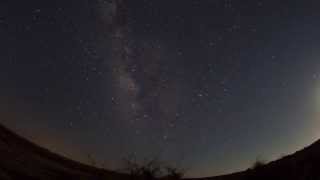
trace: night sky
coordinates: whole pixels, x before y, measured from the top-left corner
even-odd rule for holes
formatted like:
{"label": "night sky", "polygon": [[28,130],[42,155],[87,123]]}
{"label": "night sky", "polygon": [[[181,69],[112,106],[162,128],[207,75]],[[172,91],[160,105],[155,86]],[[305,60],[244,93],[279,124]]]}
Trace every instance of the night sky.
{"label": "night sky", "polygon": [[39,0],[0,0],[0,122],[25,137],[53,151],[73,159],[88,163],[95,159],[97,165],[110,169],[121,169],[123,158],[134,155],[140,160],[155,157],[170,164],[187,169],[187,176],[197,177],[216,175],[247,169],[256,159],[273,160],[297,150],[320,138],[320,34],[320,3],[316,1],[272,0],[103,0],[43,1]]}

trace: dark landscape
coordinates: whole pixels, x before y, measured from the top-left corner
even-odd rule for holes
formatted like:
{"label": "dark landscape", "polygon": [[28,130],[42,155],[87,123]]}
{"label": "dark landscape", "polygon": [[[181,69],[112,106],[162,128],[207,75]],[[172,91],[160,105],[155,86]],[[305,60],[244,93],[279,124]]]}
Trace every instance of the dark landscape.
{"label": "dark landscape", "polygon": [[23,179],[40,179],[47,180],[54,179],[88,179],[92,180],[99,179],[114,179],[116,180],[125,179],[125,176],[118,173],[87,166],[55,154],[46,149],[40,147],[24,139],[2,126],[0,126],[0,180]]}
{"label": "dark landscape", "polygon": [[[131,176],[119,173],[101,169],[82,164],[68,159],[53,153],[30,142],[20,137],[3,126],[0,126],[0,154],[1,158],[0,165],[0,179],[6,180],[15,179],[83,179],[103,179],[121,180],[132,179],[141,179],[139,178],[132,178]],[[291,155],[284,157],[279,160],[263,165],[251,168],[245,171],[228,175],[214,177],[191,179],[189,180],[262,180],[279,179],[302,180],[315,180],[320,178],[319,168],[320,166],[320,141],[318,141],[308,147]],[[140,178],[144,180],[147,178]]]}

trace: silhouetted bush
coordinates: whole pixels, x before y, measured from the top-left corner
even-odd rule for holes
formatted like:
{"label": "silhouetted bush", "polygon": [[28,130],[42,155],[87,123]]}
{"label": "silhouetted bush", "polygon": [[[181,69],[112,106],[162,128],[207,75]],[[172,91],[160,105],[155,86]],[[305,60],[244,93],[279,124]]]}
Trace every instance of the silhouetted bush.
{"label": "silhouetted bush", "polygon": [[261,160],[256,160],[251,168],[253,170],[254,170],[258,169],[262,167],[267,163],[265,161]]}
{"label": "silhouetted bush", "polygon": [[163,179],[170,180],[177,180],[182,179],[184,174],[183,170],[177,169],[179,168],[170,167],[166,167],[166,177]]}
{"label": "silhouetted bush", "polygon": [[173,167],[168,166],[164,166],[163,163],[162,163],[155,159],[150,160],[145,163],[139,164],[136,160],[135,158],[131,159],[125,159],[125,165],[124,172],[130,175],[131,180],[154,180],[158,179],[167,180],[177,180],[182,179],[183,175],[183,171]]}

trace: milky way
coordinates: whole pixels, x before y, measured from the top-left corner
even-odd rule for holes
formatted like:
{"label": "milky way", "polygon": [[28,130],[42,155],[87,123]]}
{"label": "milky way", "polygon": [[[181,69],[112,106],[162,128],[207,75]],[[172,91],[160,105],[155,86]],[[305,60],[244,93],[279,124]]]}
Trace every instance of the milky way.
{"label": "milky way", "polygon": [[301,148],[320,137],[319,129],[319,55],[319,21],[318,2],[268,1],[200,0],[169,1],[155,0],[78,0],[45,2],[38,0],[21,2],[13,1],[0,1],[0,83],[0,108],[1,122],[25,137],[53,151],[88,164],[95,158],[96,165],[111,169],[122,168],[123,158],[133,155],[141,161],[150,158],[157,158],[169,164],[187,169],[187,176],[203,176],[216,175],[246,169],[257,159],[272,160]]}

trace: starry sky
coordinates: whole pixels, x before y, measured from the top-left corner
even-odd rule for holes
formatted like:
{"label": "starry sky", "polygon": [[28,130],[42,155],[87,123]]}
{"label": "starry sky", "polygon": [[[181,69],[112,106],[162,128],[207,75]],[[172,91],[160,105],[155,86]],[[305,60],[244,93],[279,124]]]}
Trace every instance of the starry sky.
{"label": "starry sky", "polygon": [[121,168],[123,158],[132,155],[141,160],[155,157],[169,164],[187,169],[187,177],[200,177],[224,174],[246,169],[251,166],[256,159],[273,160],[297,150],[320,138],[319,110],[320,106],[320,22],[319,1],[231,0],[91,0],[47,1],[33,0],[27,1],[1,0],[0,8],[0,122],[21,135],[53,151],[78,161],[91,164],[93,160],[97,166],[115,170]]}

